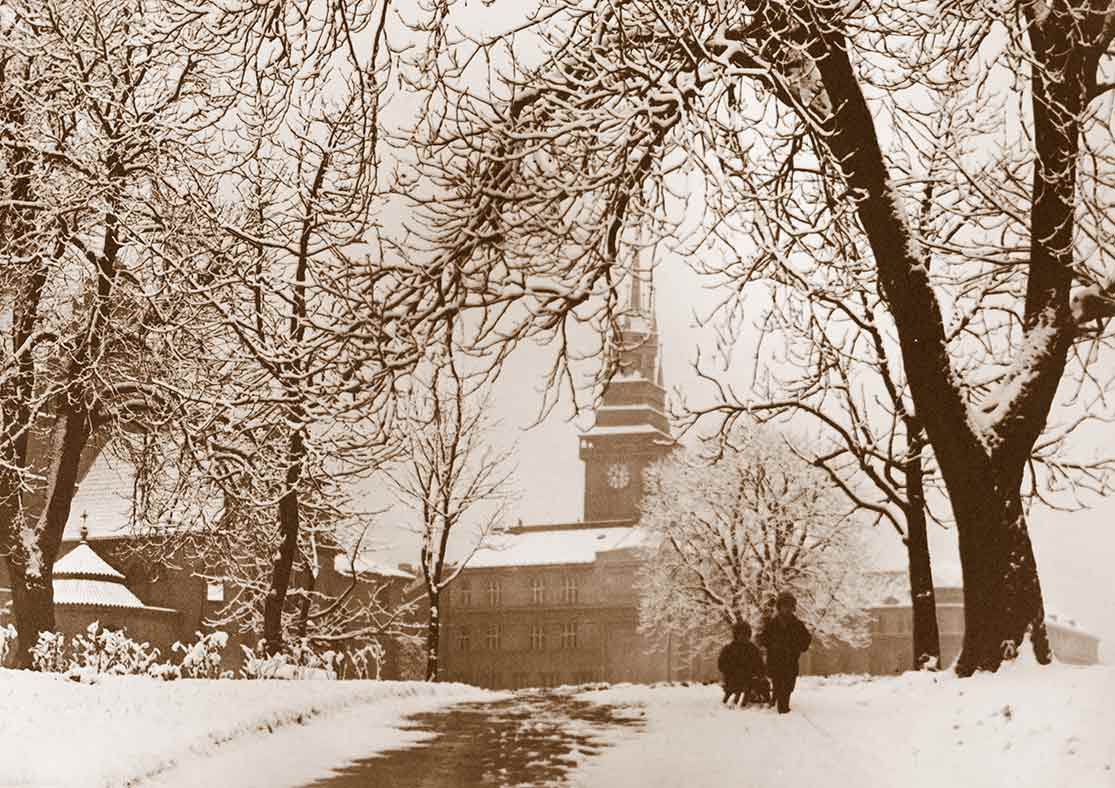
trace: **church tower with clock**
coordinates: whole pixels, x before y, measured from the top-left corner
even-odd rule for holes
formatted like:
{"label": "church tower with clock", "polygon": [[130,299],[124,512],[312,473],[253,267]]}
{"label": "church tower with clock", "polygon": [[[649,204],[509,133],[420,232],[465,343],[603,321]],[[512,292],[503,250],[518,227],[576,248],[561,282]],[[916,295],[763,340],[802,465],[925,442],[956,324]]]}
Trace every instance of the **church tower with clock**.
{"label": "church tower with clock", "polygon": [[644,488],[644,473],[647,467],[667,455],[675,445],[666,413],[666,394],[662,374],[659,342],[654,314],[653,296],[644,299],[639,271],[632,275],[630,303],[627,316],[623,318],[619,352],[619,368],[604,392],[592,428],[580,435],[580,456],[585,465],[584,521],[627,521],[637,519]]}

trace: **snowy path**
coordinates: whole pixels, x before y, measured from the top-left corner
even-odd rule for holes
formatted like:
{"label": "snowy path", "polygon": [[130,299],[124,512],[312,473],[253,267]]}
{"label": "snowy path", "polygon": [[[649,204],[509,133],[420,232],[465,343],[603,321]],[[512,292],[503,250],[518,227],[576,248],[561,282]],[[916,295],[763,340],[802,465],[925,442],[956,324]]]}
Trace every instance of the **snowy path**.
{"label": "snowy path", "polygon": [[600,751],[609,732],[621,727],[641,728],[641,715],[616,715],[609,706],[574,699],[570,694],[535,691],[493,695],[488,699],[447,706],[420,699],[384,706],[369,706],[224,747],[210,757],[192,760],[182,768],[140,784],[146,788],[201,788],[234,784],[238,788],[367,788],[376,786],[442,788],[529,786],[559,784],[571,769]]}
{"label": "snowy path", "polygon": [[1075,668],[1059,665],[1041,668],[1019,665],[990,676],[961,680],[946,674],[916,674],[868,681],[843,676],[833,681],[802,679],[789,716],[758,709],[733,710],[719,706],[719,687],[617,687],[580,696],[611,704],[630,704],[646,711],[646,734],[625,736],[579,768],[570,782],[580,788],[611,788],[615,786],[714,788],[725,786],[748,788],[814,788],[818,786],[866,788],[1115,788],[1115,670],[1109,667]]}
{"label": "snowy path", "polygon": [[[202,782],[188,779],[220,759],[261,747],[259,762],[242,772],[249,776],[270,766],[267,744],[293,764],[325,762],[327,766],[344,759],[345,727],[375,732],[374,739],[389,748],[411,740],[416,734],[397,731],[403,716],[460,702],[490,700],[499,695],[465,685],[378,681],[274,681],[184,680],[165,682],[143,677],[100,677],[95,684],[79,684],[55,675],[0,669],[0,777],[0,786],[22,786],[26,788],[110,788],[138,784],[142,778],[173,773],[187,785],[247,785],[238,778],[230,783],[227,774],[241,774],[240,768],[225,772],[225,778]],[[306,732],[335,731],[318,742]],[[367,740],[359,742],[356,757],[370,751]]]}
{"label": "snowy path", "polygon": [[445,710],[412,718],[411,725],[432,738],[410,749],[383,752],[379,757],[364,759],[338,771],[335,776],[312,783],[312,788],[367,788],[371,786],[390,786],[394,788],[453,788],[561,785],[571,768],[601,752],[610,736],[618,729],[640,730],[643,715],[619,714],[610,706],[575,699],[571,694],[546,691],[523,691],[501,701],[461,704]]}
{"label": "snowy path", "polygon": [[877,758],[868,745],[840,740],[799,703],[790,715],[779,715],[768,709],[727,709],[718,704],[720,688],[659,688],[655,692],[678,696],[663,703],[648,702],[646,735],[626,738],[597,759],[584,764],[571,781],[574,786],[593,787],[628,784],[617,780],[620,775],[643,788],[678,786],[790,786],[846,785],[861,788],[893,788],[895,783],[877,771]]}

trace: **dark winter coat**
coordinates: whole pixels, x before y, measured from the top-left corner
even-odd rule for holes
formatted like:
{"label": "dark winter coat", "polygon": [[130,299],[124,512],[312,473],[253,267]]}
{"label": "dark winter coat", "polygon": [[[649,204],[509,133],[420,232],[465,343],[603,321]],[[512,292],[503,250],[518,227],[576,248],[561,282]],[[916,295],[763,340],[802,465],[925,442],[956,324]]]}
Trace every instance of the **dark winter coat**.
{"label": "dark winter coat", "polygon": [[775,616],[766,623],[759,636],[759,642],[766,650],[767,669],[773,675],[797,676],[799,668],[799,657],[811,644],[811,636],[800,619],[792,615],[786,617]]}
{"label": "dark winter coat", "polygon": [[722,675],[725,688],[729,690],[743,690],[749,688],[752,684],[753,680],[764,675],[763,662],[761,654],[757,646],[749,640],[734,640],[721,650],[718,660],[718,667]]}

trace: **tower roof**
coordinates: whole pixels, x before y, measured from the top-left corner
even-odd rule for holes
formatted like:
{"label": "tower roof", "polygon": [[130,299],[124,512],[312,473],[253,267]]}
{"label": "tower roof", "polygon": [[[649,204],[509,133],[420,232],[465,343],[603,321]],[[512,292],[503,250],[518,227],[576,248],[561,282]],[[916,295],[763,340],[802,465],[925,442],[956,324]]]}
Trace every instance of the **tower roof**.
{"label": "tower roof", "polygon": [[125,576],[100,557],[86,542],[87,531],[83,526],[81,542],[54,565],[52,582],[55,605],[80,605],[134,608],[144,608],[144,603],[125,585]]}
{"label": "tower roof", "polygon": [[79,545],[67,554],[55,564],[53,575],[55,579],[90,579],[107,580],[121,584],[125,582],[125,576],[101,558],[86,542],[82,541]]}

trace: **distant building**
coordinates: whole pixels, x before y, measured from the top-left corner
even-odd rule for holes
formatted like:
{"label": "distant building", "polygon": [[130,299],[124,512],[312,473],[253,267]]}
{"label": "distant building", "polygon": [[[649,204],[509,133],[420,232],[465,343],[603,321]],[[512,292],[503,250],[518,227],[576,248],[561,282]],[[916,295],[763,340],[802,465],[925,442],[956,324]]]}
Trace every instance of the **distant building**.
{"label": "distant building", "polygon": [[[193,642],[197,632],[212,632],[206,622],[230,600],[233,589],[207,580],[205,576],[219,573],[219,568],[199,565],[196,561],[179,555],[172,565],[153,565],[138,548],[138,538],[131,533],[130,486],[124,469],[112,467],[103,456],[82,463],[81,479],[54,568],[53,581],[57,630],[69,636],[83,632],[94,620],[109,629],[125,629],[133,639],[158,647],[164,659],[169,659],[174,641]],[[359,600],[375,593],[386,607],[395,605],[414,578],[409,572],[360,559],[356,563],[357,584],[353,596]],[[352,565],[338,546],[319,545],[321,561],[315,588],[325,594],[339,595],[352,585]],[[238,670],[243,658],[242,646],[257,647],[258,635],[229,632],[230,640],[224,653],[225,669]],[[12,622],[10,605],[11,598],[6,561],[0,559],[0,626]],[[383,678],[399,677],[400,644],[387,638]]]}
{"label": "distant building", "polygon": [[[623,334],[625,348],[619,372],[604,394],[592,428],[580,436],[580,456],[584,463],[584,521],[570,524],[536,525],[514,527],[492,547],[478,551],[452,585],[443,612],[440,655],[444,678],[498,689],[598,681],[648,682],[685,679],[716,679],[715,655],[691,654],[682,643],[667,642],[654,651],[638,632],[638,600],[633,583],[641,563],[641,535],[636,526],[646,466],[670,453],[674,444],[665,410],[665,396],[656,330],[652,317],[630,319]],[[865,648],[815,646],[802,657],[803,673],[896,673],[912,665],[911,610],[906,572],[875,572],[863,580],[877,590],[871,644]],[[958,573],[943,571],[936,580],[943,664],[949,664],[958,653],[963,632],[963,610]],[[1050,618],[1049,625],[1054,651],[1064,662],[1097,662],[1098,641],[1066,620]]]}

